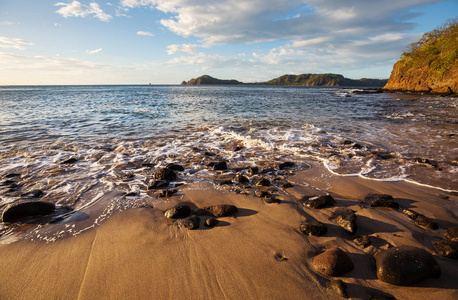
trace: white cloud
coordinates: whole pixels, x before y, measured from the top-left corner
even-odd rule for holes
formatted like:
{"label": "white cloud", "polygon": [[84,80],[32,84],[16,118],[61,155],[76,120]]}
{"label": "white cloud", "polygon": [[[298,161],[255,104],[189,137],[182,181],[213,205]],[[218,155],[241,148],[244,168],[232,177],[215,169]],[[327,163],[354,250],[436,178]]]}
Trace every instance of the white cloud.
{"label": "white cloud", "polygon": [[137,35],[144,36],[154,36],[154,34],[150,32],[144,31],[137,31]]}
{"label": "white cloud", "polygon": [[27,47],[25,46],[29,46],[33,45],[33,43],[22,39],[16,38],[9,38],[1,36],[0,39],[0,48],[10,48],[14,49],[23,50]]}
{"label": "white cloud", "polygon": [[86,50],[86,53],[89,54],[94,54],[98,53],[102,51],[102,48],[97,48],[99,49],[91,50]]}
{"label": "white cloud", "polygon": [[108,22],[112,17],[112,16],[104,12],[97,3],[91,3],[88,5],[83,5],[78,1],[74,1],[70,3],[66,3],[60,2],[56,3],[55,6],[63,6],[55,12],[66,18],[71,17],[85,17],[89,15],[92,15],[102,21]]}
{"label": "white cloud", "polygon": [[196,49],[198,46],[199,45],[191,44],[184,44],[180,45],[176,44],[171,45],[167,46],[167,54],[171,55],[179,53],[195,54],[198,53]]}
{"label": "white cloud", "polygon": [[21,25],[20,24],[22,23],[16,22],[7,21],[3,22],[0,22],[0,25],[7,26]]}

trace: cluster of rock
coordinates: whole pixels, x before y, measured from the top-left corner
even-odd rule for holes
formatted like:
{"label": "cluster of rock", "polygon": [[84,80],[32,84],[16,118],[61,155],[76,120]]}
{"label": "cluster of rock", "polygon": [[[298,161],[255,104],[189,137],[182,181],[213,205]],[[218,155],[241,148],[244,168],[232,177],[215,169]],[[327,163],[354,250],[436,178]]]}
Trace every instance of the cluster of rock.
{"label": "cluster of rock", "polygon": [[191,230],[200,228],[201,217],[206,217],[204,224],[207,227],[212,227],[216,226],[219,222],[217,218],[224,217],[232,216],[238,212],[238,208],[234,205],[222,204],[220,205],[213,205],[205,207],[192,210],[190,206],[186,205],[178,205],[166,211],[164,214],[165,217],[171,219],[176,219],[175,223],[178,227],[182,227]]}
{"label": "cluster of rock", "polygon": [[[422,248],[407,246],[400,246],[378,251],[375,255],[377,279],[395,285],[411,285],[428,278],[438,278],[441,273],[439,265],[432,254]],[[349,256],[342,250],[338,248],[331,248],[315,256],[312,262],[313,267],[317,273],[330,277],[341,276],[353,270],[354,265]],[[369,202],[371,207],[386,207],[401,211],[416,225],[423,229],[434,230],[438,228],[437,224],[425,216],[406,208],[402,208],[391,195],[381,194],[372,194],[364,199]],[[431,245],[438,255],[454,259],[458,259],[458,227],[450,227],[445,235],[447,239],[432,241]],[[357,229],[356,216],[355,212],[347,208],[339,207],[331,214],[331,220],[351,235],[356,233]],[[307,208],[320,210],[332,207],[338,203],[330,194],[313,197],[304,197],[303,206]],[[328,233],[327,225],[313,219],[308,219],[300,225],[301,232],[308,236],[323,236]],[[345,282],[333,279],[327,283],[327,287],[333,290],[341,296],[348,298]],[[356,244],[363,248],[371,244],[370,236],[364,235],[353,240]]]}

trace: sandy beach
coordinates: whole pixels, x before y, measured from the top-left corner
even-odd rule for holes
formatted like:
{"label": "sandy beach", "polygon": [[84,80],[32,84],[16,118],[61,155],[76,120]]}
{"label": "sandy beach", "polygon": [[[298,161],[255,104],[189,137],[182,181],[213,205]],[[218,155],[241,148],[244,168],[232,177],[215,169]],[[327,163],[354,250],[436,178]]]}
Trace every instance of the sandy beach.
{"label": "sandy beach", "polygon": [[[22,241],[0,246],[0,299],[6,299],[227,299],[340,299],[334,291],[326,288],[326,282],[332,279],[340,279],[347,284],[350,299],[369,299],[378,295],[390,295],[398,299],[456,299],[458,295],[458,264],[456,260],[437,255],[430,244],[432,240],[443,238],[446,230],[457,223],[457,194],[407,182],[385,182],[331,174],[320,163],[312,163],[312,168],[298,172],[287,180],[295,186],[288,189],[280,189],[274,194],[282,202],[269,204],[252,194],[254,187],[246,189],[247,194],[238,194],[228,188],[217,187],[208,182],[195,183],[179,187],[179,193],[152,207],[134,208],[116,214],[98,226],[75,237],[66,237],[50,243]],[[419,247],[433,254],[441,269],[440,278],[427,279],[411,286],[397,286],[377,280],[373,255],[381,249],[404,245]],[[217,204],[235,204],[239,210],[234,216],[220,218],[215,228],[207,228],[201,224],[199,229],[191,230],[174,226],[173,221],[164,217],[164,211],[178,204],[188,204],[194,208]],[[312,261],[317,254],[336,246],[346,252],[356,267],[341,277],[322,276],[313,268]],[[427,230],[417,226],[399,210],[390,208],[374,208],[363,198],[374,193],[392,195],[400,205],[427,216],[439,225],[438,230]],[[338,207],[348,207],[356,212],[358,229],[354,235],[348,234],[332,220],[331,215]],[[322,195],[328,193],[338,202],[333,207],[321,209],[308,208],[301,204],[304,196]],[[329,231],[323,236],[306,236],[300,230],[301,223],[310,217],[327,225]],[[353,240],[367,234],[373,243],[364,248],[356,244]]]}

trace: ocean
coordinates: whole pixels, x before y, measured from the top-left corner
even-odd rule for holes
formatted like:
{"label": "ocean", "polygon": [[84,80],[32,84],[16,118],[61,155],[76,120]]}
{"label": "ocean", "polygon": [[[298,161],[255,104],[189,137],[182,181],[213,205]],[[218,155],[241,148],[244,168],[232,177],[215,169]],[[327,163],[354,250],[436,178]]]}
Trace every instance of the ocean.
{"label": "ocean", "polygon": [[[40,199],[81,210],[87,207],[100,205],[100,213],[90,224],[97,224],[115,211],[140,205],[144,199],[150,197],[148,188],[154,171],[171,163],[182,165],[185,170],[179,174],[176,184],[205,180],[217,182],[223,176],[230,176],[238,172],[245,174],[248,167],[257,166],[273,177],[283,173],[274,167],[283,162],[294,162],[296,171],[308,167],[311,160],[321,162],[332,172],[346,176],[359,176],[375,180],[392,181],[408,180],[419,184],[435,186],[449,191],[458,191],[458,98],[438,96],[389,93],[362,93],[356,88],[263,86],[22,86],[0,87],[0,205],[2,209],[8,204],[26,197],[30,191],[39,190],[44,192]],[[207,165],[213,161],[226,161],[230,169],[223,174],[214,173]],[[126,197],[122,194],[111,194],[109,203],[99,204],[113,191],[123,191],[137,197]],[[90,227],[75,228],[75,223],[64,230],[76,234]],[[13,231],[9,228],[2,228],[3,240]],[[74,214],[68,214],[68,218],[76,218]]]}

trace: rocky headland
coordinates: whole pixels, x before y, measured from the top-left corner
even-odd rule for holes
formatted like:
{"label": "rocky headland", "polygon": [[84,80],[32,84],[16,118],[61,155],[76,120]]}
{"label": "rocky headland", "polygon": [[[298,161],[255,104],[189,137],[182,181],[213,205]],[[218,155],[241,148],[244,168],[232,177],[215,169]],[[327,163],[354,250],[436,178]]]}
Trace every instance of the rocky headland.
{"label": "rocky headland", "polygon": [[410,44],[407,51],[402,54],[401,59],[394,66],[390,77],[384,89],[388,91],[420,92],[424,93],[441,94],[458,94],[458,19],[454,19],[449,21],[437,29],[430,32],[425,33],[421,39],[417,42]]}
{"label": "rocky headland", "polygon": [[194,78],[188,81],[184,81],[180,84],[183,85],[236,85],[243,84],[243,83],[233,79],[229,80],[224,80],[212,77],[208,75],[204,75],[197,78]]}

